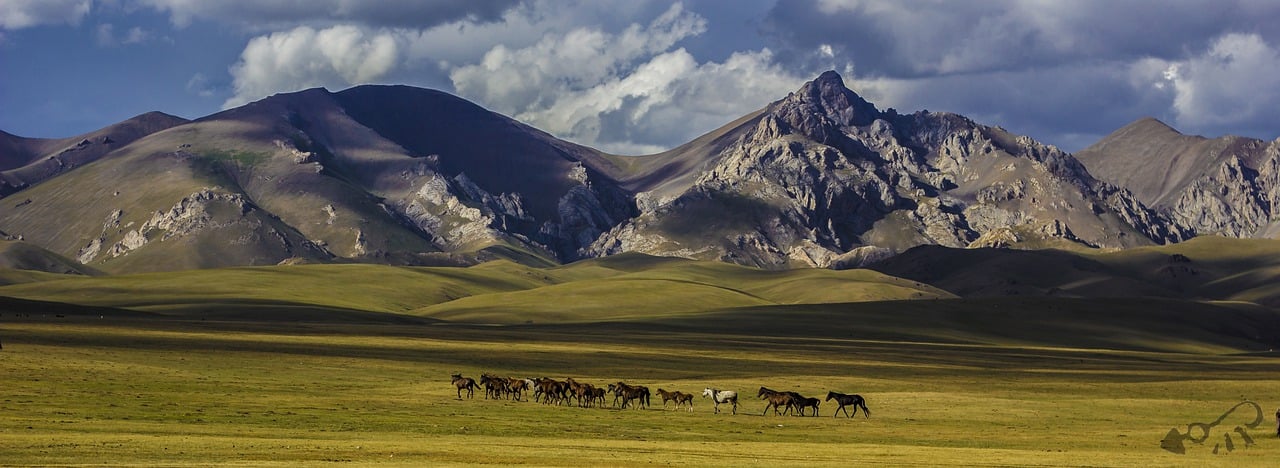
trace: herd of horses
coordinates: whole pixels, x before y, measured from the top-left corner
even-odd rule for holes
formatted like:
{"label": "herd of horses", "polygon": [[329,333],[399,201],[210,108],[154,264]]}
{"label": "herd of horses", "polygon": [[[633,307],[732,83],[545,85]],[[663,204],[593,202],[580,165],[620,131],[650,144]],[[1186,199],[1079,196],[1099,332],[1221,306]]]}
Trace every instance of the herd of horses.
{"label": "herd of horses", "polygon": [[[575,405],[581,407],[606,407],[607,396],[612,395],[611,407],[616,408],[649,408],[651,393],[647,386],[631,385],[621,381],[603,386],[597,386],[568,378],[562,381],[544,377],[536,378],[502,377],[483,373],[478,381],[456,373],[451,375],[451,381],[457,392],[457,397],[462,400],[464,391],[467,398],[473,398],[475,390],[483,389],[486,399],[510,399],[518,401],[533,401],[548,405]],[[861,409],[865,417],[869,418],[869,411],[862,396],[829,391],[825,400],[807,397],[795,392],[774,390],[761,386],[756,396],[766,402],[762,416],[772,409],[776,415],[806,416],[811,408],[813,416],[818,416],[819,406],[823,401],[835,401],[839,406],[833,417],[843,412],[847,417],[853,417]],[[719,414],[719,404],[731,405],[732,414],[737,414],[738,396],[736,391],[705,388],[700,396],[713,402],[714,413]],[[656,392],[662,399],[664,410],[672,401],[676,410],[684,408],[692,413],[694,394],[658,388]]]}

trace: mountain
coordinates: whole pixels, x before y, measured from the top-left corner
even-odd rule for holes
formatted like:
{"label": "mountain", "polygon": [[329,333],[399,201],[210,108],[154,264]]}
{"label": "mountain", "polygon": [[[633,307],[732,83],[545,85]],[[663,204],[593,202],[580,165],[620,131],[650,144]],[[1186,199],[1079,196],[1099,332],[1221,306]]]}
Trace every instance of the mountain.
{"label": "mountain", "polygon": [[[773,268],[797,266],[842,267],[861,265],[919,245],[1049,247],[1075,249],[1136,247],[1184,240],[1190,232],[1125,189],[1094,178],[1072,154],[951,113],[882,111],[846,87],[838,73],[827,72],[780,100],[668,152],[624,158],[570,143],[446,93],[403,86],[361,86],[335,93],[320,89],[282,94],[192,121],[158,124],[130,139],[118,135],[93,160],[13,187],[18,191],[0,200],[0,231],[107,272],[160,271],[242,265],[363,262],[417,265],[469,264],[499,257],[539,266],[628,252],[721,261]],[[0,140],[0,160],[15,168],[28,166],[42,154],[29,140],[7,136]]]}
{"label": "mountain", "polygon": [[5,196],[75,168],[92,162],[147,135],[188,122],[182,118],[158,112],[149,112],[87,134],[61,139],[24,138],[0,131],[0,196]]}
{"label": "mountain", "polygon": [[1280,238],[1280,139],[1270,142],[1238,136],[1226,136],[1213,139],[1184,135],[1154,118],[1143,118],[1115,131],[1076,155],[1096,177],[1129,189],[1141,201],[1171,219],[1180,229],[1195,235],[1214,234],[1236,237]]}
{"label": "mountain", "polygon": [[0,206],[0,229],[107,271],[144,271],[301,262],[351,261],[408,264],[459,264],[505,256],[535,263],[554,263],[564,245],[576,245],[578,237],[591,239],[631,212],[629,197],[596,169],[610,163],[595,151],[565,142],[445,93],[406,87],[363,86],[335,94],[321,89],[278,95],[148,135],[89,164],[21,191],[21,201]]}
{"label": "mountain", "polygon": [[[777,103],[694,142],[659,156],[670,162],[643,167],[647,171],[624,180],[635,191],[639,215],[618,226],[591,245],[591,256],[630,251],[718,260],[766,266],[827,266],[863,262],[924,243],[949,246],[1096,247],[1129,247],[1182,240],[1185,233],[1167,228],[1169,223],[1122,189],[1094,179],[1072,155],[996,127],[983,126],[956,114],[921,112],[902,116],[892,109],[882,112],[846,87],[838,74],[829,71]],[[696,176],[663,168],[700,168]]]}

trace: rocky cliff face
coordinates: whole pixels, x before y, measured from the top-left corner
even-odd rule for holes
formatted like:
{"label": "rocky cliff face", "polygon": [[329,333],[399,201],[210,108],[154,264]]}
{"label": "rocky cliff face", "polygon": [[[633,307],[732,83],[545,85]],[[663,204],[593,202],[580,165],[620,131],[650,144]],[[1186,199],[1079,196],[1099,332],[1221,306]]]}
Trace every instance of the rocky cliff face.
{"label": "rocky cliff face", "polygon": [[1186,235],[1124,190],[1094,179],[1075,158],[1057,149],[953,114],[921,112],[909,115],[880,111],[844,86],[840,76],[830,71],[769,108],[716,157],[714,166],[699,176],[691,188],[668,203],[642,206],[643,213],[601,237],[586,250],[593,256],[628,251],[698,257],[769,266],[814,266],[847,265],[850,251],[899,250],[924,243],[956,247],[1076,244],[1093,247],[1120,247],[1177,241]]}
{"label": "rocky cliff face", "polygon": [[1240,238],[1280,238],[1280,199],[1280,140],[1269,142],[1248,138],[1230,136],[1213,139],[1184,135],[1153,119],[1142,119],[1119,130],[1081,152],[1080,157],[1099,178],[1135,188],[1144,203],[1171,220],[1174,227],[1192,235],[1214,234]]}

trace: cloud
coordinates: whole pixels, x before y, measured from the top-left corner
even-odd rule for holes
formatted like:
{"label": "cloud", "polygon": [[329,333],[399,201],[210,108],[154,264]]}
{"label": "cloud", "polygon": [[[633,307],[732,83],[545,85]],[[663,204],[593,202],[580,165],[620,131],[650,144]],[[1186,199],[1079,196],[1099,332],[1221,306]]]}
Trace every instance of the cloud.
{"label": "cloud", "polygon": [[767,50],[735,53],[722,63],[699,63],[685,48],[672,48],[683,39],[706,32],[706,20],[677,3],[646,25],[632,24],[616,34],[585,26],[560,34],[549,34],[531,46],[515,49],[500,45],[490,49],[479,63],[454,68],[449,74],[457,93],[564,138],[614,152],[631,154],[661,151],[756,109],[798,87],[804,78],[791,75],[772,63],[772,53]]}
{"label": "cloud", "polygon": [[373,26],[427,27],[460,20],[493,21],[501,18],[501,14],[517,4],[519,0],[381,0],[377,1],[349,0],[135,0],[136,3],[168,14],[173,25],[184,27],[196,19],[212,20],[237,24],[252,28],[275,28],[304,25],[315,26],[326,21]]}
{"label": "cloud", "polygon": [[231,67],[234,95],[224,103],[224,108],[234,107],[273,93],[321,86],[341,89],[353,84],[376,82],[394,68],[400,55],[400,47],[393,32],[367,31],[356,26],[342,25],[319,30],[304,26],[251,39],[242,53],[239,61]]}
{"label": "cloud", "polygon": [[98,25],[95,31],[95,43],[101,47],[113,47],[121,45],[127,45],[140,44],[149,41],[154,38],[154,34],[139,27],[132,27],[122,35],[117,37],[115,33],[113,24],[109,23],[105,23]]}
{"label": "cloud", "polygon": [[[230,108],[275,93],[322,86],[335,90],[362,83],[387,82],[420,84],[439,76],[455,93],[566,139],[620,153],[644,153],[664,150],[733,120],[795,90],[809,75],[795,75],[776,63],[769,49],[735,52],[721,61],[701,61],[678,44],[708,31],[708,20],[677,3],[658,9],[632,2],[609,5],[590,1],[559,15],[564,3],[538,2],[506,12],[501,23],[477,23],[466,20],[423,29],[381,28],[357,25],[340,25],[319,29],[303,26],[252,38],[231,70],[233,94],[223,105]],[[648,15],[644,22],[620,22],[618,18]]]}
{"label": "cloud", "polygon": [[208,77],[201,73],[195,73],[188,81],[184,87],[187,91],[203,98],[208,98],[213,97],[217,90],[215,86],[211,82]]}
{"label": "cloud", "polygon": [[1108,0],[1046,1],[1022,0],[995,0],[968,2],[841,0],[780,0],[764,21],[765,30],[784,43],[806,50],[827,42],[844,51],[864,73],[897,78],[1020,70],[1072,62],[1117,60],[1130,61],[1149,56],[1167,58],[1179,56],[1189,47],[1200,48],[1225,31],[1259,31],[1280,39],[1280,30],[1271,23],[1280,15],[1280,3],[1252,0],[1191,1],[1136,0],[1117,2]]}
{"label": "cloud", "polygon": [[1266,131],[1275,132],[1274,123],[1280,121],[1280,48],[1267,42],[1258,34],[1229,33],[1216,38],[1204,52],[1181,60],[1149,60],[1135,67],[1135,71],[1146,78],[1146,82],[1157,89],[1172,92],[1172,108],[1176,116],[1176,124],[1184,129],[1197,132]]}
{"label": "cloud", "polygon": [[1280,37],[1280,2],[1241,0],[1168,2],[1155,0],[1110,1],[1100,0],[1056,1],[1002,0],[968,2],[837,0],[779,0],[760,23],[778,62],[802,66],[814,61],[809,50],[829,51],[834,68],[846,70],[846,81],[882,107],[892,106],[907,112],[923,108],[956,112],[1076,151],[1120,126],[1149,114],[1176,124],[1183,131],[1216,135],[1226,131],[1268,138],[1275,137],[1277,75],[1271,65]]}
{"label": "cloud", "polygon": [[0,29],[13,30],[48,24],[67,24],[78,25],[89,12],[91,4],[90,0],[2,0],[0,4]]}

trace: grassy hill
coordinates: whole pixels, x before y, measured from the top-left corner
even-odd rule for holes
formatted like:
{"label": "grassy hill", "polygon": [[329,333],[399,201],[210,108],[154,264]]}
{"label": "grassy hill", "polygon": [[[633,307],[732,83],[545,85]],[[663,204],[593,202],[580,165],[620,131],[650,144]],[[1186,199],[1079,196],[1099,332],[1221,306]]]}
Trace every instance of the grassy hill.
{"label": "grassy hill", "polygon": [[1280,307],[1280,241],[1263,239],[1232,239],[1210,236],[1202,236],[1177,244],[1112,251],[1089,251],[982,249],[953,249],[936,246],[919,247],[872,266],[877,271],[930,284],[963,297],[1021,296],[1029,295],[1103,298],[1124,297],[1153,297],[1250,302],[1270,307]]}
{"label": "grassy hill", "polygon": [[517,323],[528,321],[586,321],[663,315],[747,306],[951,297],[946,293],[925,285],[864,270],[808,270],[770,271],[713,262],[700,262],[635,255],[587,261],[562,267],[534,268],[508,261],[496,261],[472,267],[402,267],[362,264],[333,264],[235,268],[84,278],[49,277],[47,281],[29,282],[0,287],[0,296],[187,315],[243,316],[269,319],[273,309],[359,311],[468,322]]}

